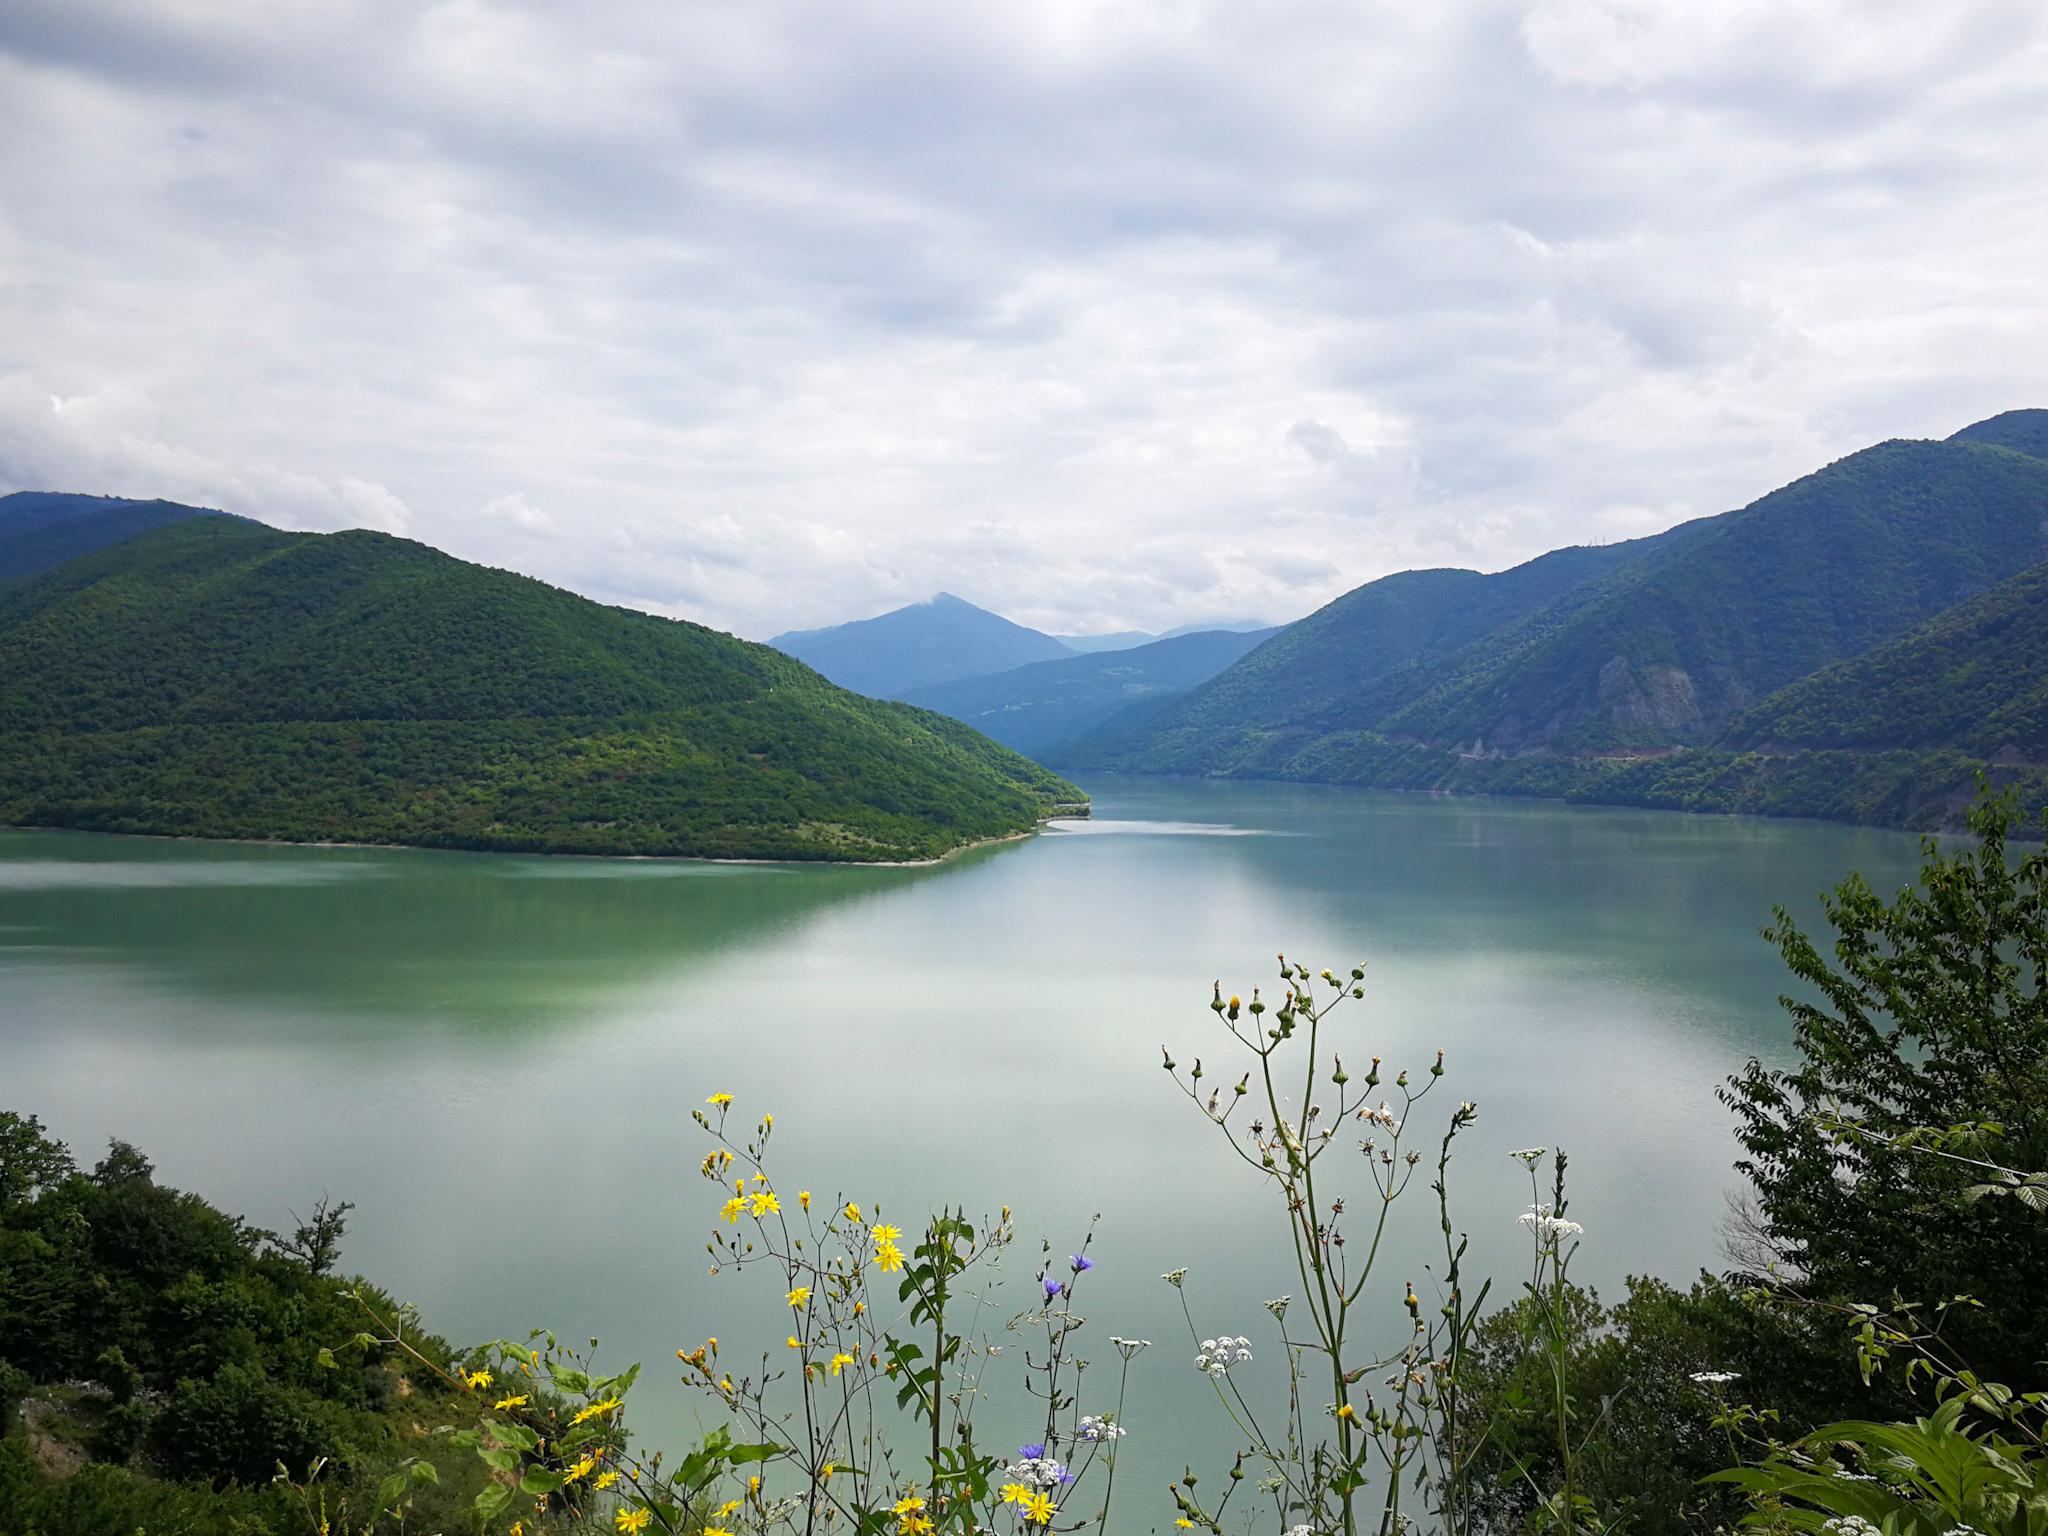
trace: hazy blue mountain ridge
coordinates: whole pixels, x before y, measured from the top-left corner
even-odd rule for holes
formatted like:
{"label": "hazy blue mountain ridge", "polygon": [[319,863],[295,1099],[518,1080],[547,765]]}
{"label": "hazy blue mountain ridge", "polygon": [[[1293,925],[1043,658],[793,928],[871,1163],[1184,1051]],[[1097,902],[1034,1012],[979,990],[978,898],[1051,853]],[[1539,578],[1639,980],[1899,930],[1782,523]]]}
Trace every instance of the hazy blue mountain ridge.
{"label": "hazy blue mountain ridge", "polygon": [[989,676],[957,680],[904,691],[903,700],[951,716],[1030,757],[1087,732],[1137,702],[1169,698],[1211,677],[1276,632],[1269,629],[1249,633],[1227,630],[1200,631],[1139,646],[1035,663]]}
{"label": "hazy blue mountain ridge", "polygon": [[1035,661],[1071,656],[1077,653],[1053,637],[1015,623],[945,593],[877,617],[814,630],[786,632],[767,643],[800,660],[839,686],[876,698],[896,697],[907,690],[955,679],[1005,671]]}

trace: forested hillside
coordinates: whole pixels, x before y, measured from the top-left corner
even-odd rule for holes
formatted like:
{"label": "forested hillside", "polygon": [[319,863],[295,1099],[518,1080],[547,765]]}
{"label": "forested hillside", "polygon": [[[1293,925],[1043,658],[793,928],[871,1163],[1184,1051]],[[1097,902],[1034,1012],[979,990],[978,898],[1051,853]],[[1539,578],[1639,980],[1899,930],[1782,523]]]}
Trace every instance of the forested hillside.
{"label": "forested hillside", "polygon": [[0,498],[0,585],[17,581],[154,528],[201,515],[228,515],[164,500],[141,500],[47,492],[18,492]]}
{"label": "forested hillside", "polygon": [[911,859],[1031,827],[1056,799],[1080,799],[1065,782],[945,717],[850,695],[780,653],[696,626],[620,610],[379,533],[287,534],[220,516],[189,518],[64,565],[0,595],[0,822],[134,832],[388,842],[482,849],[823,859]]}

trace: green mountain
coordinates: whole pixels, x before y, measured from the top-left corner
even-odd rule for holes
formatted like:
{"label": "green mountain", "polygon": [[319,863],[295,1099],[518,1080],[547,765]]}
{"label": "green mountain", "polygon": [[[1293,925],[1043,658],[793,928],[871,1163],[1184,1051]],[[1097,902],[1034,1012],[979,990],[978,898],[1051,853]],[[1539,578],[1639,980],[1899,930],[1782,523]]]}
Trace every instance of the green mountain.
{"label": "green mountain", "polygon": [[1015,623],[942,592],[926,602],[910,605],[878,617],[815,630],[789,632],[772,638],[770,645],[798,658],[838,685],[872,697],[894,698],[921,686],[1008,670],[1031,662],[1071,656],[1076,652],[1056,638]]}
{"label": "green mountain", "polygon": [[[1411,777],[1423,759],[1615,758],[1710,743],[1733,717],[1784,685],[1838,660],[1858,655],[2048,556],[2048,462],[1963,435],[1946,443],[1890,441],[1846,458],[1743,509],[1609,551],[1562,551],[1494,578],[1429,571],[1366,586],[1309,618],[1126,736],[1053,756],[1064,765],[1372,783]],[[1470,609],[1468,643],[1439,650],[1414,636],[1448,609],[1447,595],[1491,582],[1503,596],[1530,594],[1545,565],[1559,559],[1554,593]],[[1353,607],[1384,615],[1377,630],[1342,622]],[[2018,436],[2031,412],[1996,419]],[[1331,645],[1305,645],[1318,631],[1335,635]]]}
{"label": "green mountain", "polygon": [[210,511],[163,500],[140,500],[46,492],[20,492],[0,497],[0,585],[26,578],[98,549],[126,540],[145,531]]}
{"label": "green mountain", "polygon": [[1079,736],[1137,702],[1168,699],[1215,675],[1275,632],[1269,629],[1249,633],[1221,630],[1198,632],[1133,647],[1039,662],[983,677],[962,679],[903,691],[903,700],[956,718],[1015,750],[1036,757],[1047,748]]}
{"label": "green mountain", "polygon": [[385,842],[471,849],[899,861],[1030,828],[1055,801],[1084,798],[1066,782],[942,715],[852,696],[780,653],[690,624],[603,606],[529,579],[465,563],[416,543],[375,533],[288,534],[216,515],[188,518],[84,557],[0,593],[0,823],[210,836]]}
{"label": "green mountain", "polygon": [[1949,438],[1950,442],[1971,442],[2006,447],[2038,458],[2048,458],[2048,409],[2022,409],[2003,413],[1963,428]]}

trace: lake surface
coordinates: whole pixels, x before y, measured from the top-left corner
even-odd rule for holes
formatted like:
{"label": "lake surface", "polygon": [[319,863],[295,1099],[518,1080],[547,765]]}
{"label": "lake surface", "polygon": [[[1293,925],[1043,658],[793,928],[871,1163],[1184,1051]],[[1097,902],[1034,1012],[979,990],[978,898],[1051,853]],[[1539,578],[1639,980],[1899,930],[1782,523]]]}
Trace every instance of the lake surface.
{"label": "lake surface", "polygon": [[[1262,1299],[1294,1288],[1269,1197],[1159,1069],[1161,1044],[1223,1072],[1231,1058],[1208,996],[1272,985],[1276,949],[1319,968],[1369,960],[1367,994],[1341,1028],[1345,1057],[1423,1069],[1442,1048],[1448,1075],[1420,1119],[1438,1126],[1461,1097],[1481,1108],[1454,1170],[1455,1215],[1506,1295],[1525,1264],[1515,1147],[1561,1144],[1571,1152],[1583,1277],[1611,1292],[1631,1272],[1684,1280],[1719,1261],[1716,1231],[1735,1147],[1714,1088],[1751,1056],[1786,1057],[1782,966],[1757,933],[1776,901],[1816,924],[1819,892],[1859,868],[1885,893],[1911,880],[1920,854],[1907,835],[1823,825],[1326,789],[1095,777],[1095,819],[923,870],[749,866],[209,844],[51,832],[0,832],[0,1106],[37,1114],[89,1164],[116,1134],[155,1158],[159,1177],[276,1228],[323,1193],[355,1201],[343,1261],[423,1307],[430,1326],[459,1341],[523,1334],[533,1325],[604,1339],[606,1360],[649,1362],[637,1422],[655,1444],[688,1431],[695,1404],[661,1363],[709,1334],[779,1345],[783,1315],[765,1277],[708,1274],[704,1246],[719,1194],[696,1174],[707,1142],[688,1114],[716,1090],[737,1094],[736,1115],[776,1114],[776,1182],[881,1203],[907,1229],[934,1203],[1014,1207],[1029,1245],[1009,1266],[1021,1308],[1040,1231],[1066,1252],[1100,1212],[1086,1311],[1098,1360],[1111,1332],[1157,1340],[1132,1377],[1129,1518],[1157,1516],[1151,1494],[1195,1443],[1219,1444],[1164,1271],[1184,1265],[1199,1326],[1270,1340]],[[1384,1269],[1391,1320],[1405,1279],[1422,1286],[1434,1214],[1418,1186]]]}

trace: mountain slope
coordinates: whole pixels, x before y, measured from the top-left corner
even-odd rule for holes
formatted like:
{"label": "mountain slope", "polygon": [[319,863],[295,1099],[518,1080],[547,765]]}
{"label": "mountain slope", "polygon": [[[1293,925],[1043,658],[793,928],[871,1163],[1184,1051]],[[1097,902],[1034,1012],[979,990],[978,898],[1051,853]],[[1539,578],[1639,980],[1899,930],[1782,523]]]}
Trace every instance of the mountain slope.
{"label": "mountain slope", "polygon": [[18,492],[0,498],[0,584],[19,580],[155,528],[210,511],[161,500],[146,501],[48,492]]}
{"label": "mountain slope", "polygon": [[877,698],[895,697],[912,688],[1011,669],[1032,662],[1070,656],[1075,652],[1055,638],[1019,625],[943,592],[930,600],[869,619],[816,630],[787,632],[768,643],[804,662],[839,686]]}
{"label": "mountain slope", "polygon": [[1986,760],[2048,762],[2048,565],[2043,563],[1856,659],[1832,665],[1788,686],[1732,721],[1716,745],[1735,749],[1892,751],[1952,748]]}
{"label": "mountain slope", "polygon": [[831,859],[917,858],[1031,826],[1054,799],[1080,799],[1069,785],[949,719],[844,693],[780,653],[705,629],[620,610],[379,533],[293,534],[206,515],[148,532],[0,593],[0,822],[134,831],[388,842],[490,849]]}
{"label": "mountain slope", "polygon": [[[1405,666],[1384,666],[1396,643],[1342,636],[1365,676],[1348,690],[1331,686],[1343,675],[1328,655],[1277,656],[1332,610],[1304,621],[1123,741],[1062,758],[1067,765],[1359,781],[1381,757],[1374,743],[1458,750],[1469,756],[1624,755],[1706,743],[1740,710],[1822,665],[1859,654],[2048,556],[2048,462],[1968,439],[1943,443],[1890,441],[1844,459],[1735,513],[1695,521],[1623,552],[1624,557],[1459,649],[1433,652],[1417,644]],[[1393,577],[1342,599],[1332,609],[1400,581]],[[1411,573],[1411,584],[1446,581],[1453,573]],[[1430,619],[1447,605],[1415,604]],[[1542,561],[1487,581],[1531,573]]]}
{"label": "mountain slope", "polygon": [[2048,458],[2048,409],[2021,409],[2003,413],[1968,426],[1951,435],[1949,442],[1971,442],[2004,447],[2036,457]]}
{"label": "mountain slope", "polygon": [[1108,652],[1038,662],[989,676],[962,679],[904,691],[903,700],[956,718],[1019,752],[1033,755],[1082,735],[1136,701],[1169,698],[1215,675],[1276,632],[1271,629],[1249,633],[1206,631]]}

